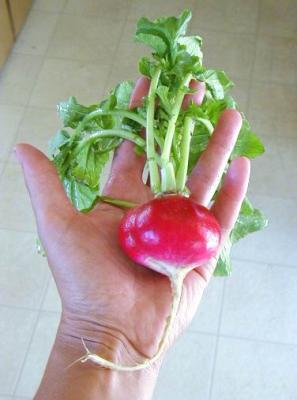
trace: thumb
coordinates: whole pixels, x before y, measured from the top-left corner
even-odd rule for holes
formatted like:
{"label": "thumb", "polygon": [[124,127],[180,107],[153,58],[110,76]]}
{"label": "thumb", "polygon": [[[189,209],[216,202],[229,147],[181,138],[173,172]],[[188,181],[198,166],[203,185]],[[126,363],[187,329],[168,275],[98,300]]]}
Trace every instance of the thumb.
{"label": "thumb", "polygon": [[74,210],[67,197],[62,184],[58,176],[55,168],[52,162],[40,151],[31,145],[25,144],[18,144],[15,149],[16,156],[22,167],[26,186],[29,193],[39,231],[43,231],[45,227],[55,226],[59,223],[68,219]]}

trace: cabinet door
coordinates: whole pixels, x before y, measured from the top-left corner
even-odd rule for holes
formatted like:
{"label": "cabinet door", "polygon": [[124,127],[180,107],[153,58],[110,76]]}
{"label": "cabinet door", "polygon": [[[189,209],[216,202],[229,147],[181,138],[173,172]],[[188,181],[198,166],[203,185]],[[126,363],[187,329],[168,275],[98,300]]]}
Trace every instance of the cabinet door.
{"label": "cabinet door", "polygon": [[13,23],[15,36],[18,36],[17,35],[21,29],[22,26],[28,12],[33,1],[29,0],[9,0],[9,2]]}
{"label": "cabinet door", "polygon": [[5,60],[8,53],[12,45],[13,41],[13,34],[6,2],[5,0],[0,0],[0,66],[2,65]]}

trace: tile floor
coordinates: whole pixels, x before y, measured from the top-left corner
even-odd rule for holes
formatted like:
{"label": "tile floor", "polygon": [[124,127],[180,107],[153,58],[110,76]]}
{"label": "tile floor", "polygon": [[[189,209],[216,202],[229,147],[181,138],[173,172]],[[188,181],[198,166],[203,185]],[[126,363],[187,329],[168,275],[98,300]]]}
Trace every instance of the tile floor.
{"label": "tile floor", "polygon": [[60,305],[55,286],[44,260],[34,252],[35,225],[19,167],[12,156],[13,143],[26,140],[46,151],[46,141],[59,125],[55,111],[55,102],[76,93],[82,102],[93,103],[119,80],[137,77],[136,60],[145,50],[131,41],[135,22],[143,13],[151,17],[179,12],[183,7],[191,7],[194,16],[190,32],[201,34],[205,41],[205,56],[207,65],[224,68],[237,83],[234,93],[255,130],[260,133],[267,147],[266,156],[254,162],[249,196],[271,218],[269,228],[245,240],[234,249],[234,273],[229,279],[213,279],[191,327],[171,351],[163,367],[154,399],[189,400],[294,400],[297,395],[297,220],[296,212],[297,200],[297,133],[297,0],[220,0],[152,1],[134,0],[36,0],[22,32],[6,64],[0,73],[0,254],[0,399],[32,399],[43,371],[59,319]]}

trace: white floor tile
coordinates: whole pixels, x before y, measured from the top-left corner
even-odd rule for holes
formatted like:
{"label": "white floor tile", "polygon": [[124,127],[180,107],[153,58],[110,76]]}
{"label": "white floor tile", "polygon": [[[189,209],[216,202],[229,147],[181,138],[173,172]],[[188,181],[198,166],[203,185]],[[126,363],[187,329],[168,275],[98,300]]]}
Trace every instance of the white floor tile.
{"label": "white floor tile", "polygon": [[297,116],[296,110],[297,96],[297,92],[296,87],[292,86],[268,83],[252,82],[250,98],[250,102],[248,114],[255,130],[261,134],[261,133],[283,137],[284,136],[296,136]]}
{"label": "white floor tile", "polygon": [[128,13],[129,8],[130,0],[108,0],[110,1],[102,0],[83,0],[85,1],[77,0],[68,0],[65,8],[63,13],[68,13],[78,15],[86,15],[97,16],[109,19],[110,18],[124,20]]}
{"label": "white floor tile", "polygon": [[[265,153],[261,156],[252,161],[252,170],[249,188],[249,192],[253,194],[260,194],[279,197],[290,198],[297,196],[296,190],[297,180],[296,174],[294,174],[297,168],[296,166],[294,172],[295,161],[294,148],[296,151],[297,145],[297,139],[288,140],[288,138],[281,140],[280,137],[263,135],[260,137],[265,147]],[[284,162],[286,166],[283,163],[281,158],[284,154]],[[292,141],[292,148],[289,147]]]}
{"label": "white floor tile", "polygon": [[297,164],[296,160],[297,144],[297,135],[293,138],[287,138],[281,139],[280,137],[278,142],[279,146],[279,150],[281,161],[281,165],[283,173],[283,179],[285,179],[287,183],[291,188],[292,197],[297,198]]}
{"label": "white floor tile", "polygon": [[207,399],[209,390],[210,380],[215,344],[215,337],[211,336],[194,333],[186,333],[176,344],[170,351],[167,356],[162,367],[153,399],[158,400],[169,399],[174,400]]}
{"label": "white floor tile", "polygon": [[215,372],[213,388],[211,400],[294,400],[296,396],[296,376],[297,346],[278,345],[233,339],[221,338],[219,342],[218,355]]}
{"label": "white floor tile", "polygon": [[22,397],[8,396],[1,396],[0,394],[0,400],[33,400],[31,399],[30,399],[26,397]]}
{"label": "white floor tile", "polygon": [[234,83],[235,83],[235,86],[231,89],[229,93],[233,96],[235,100],[238,105],[238,109],[246,115],[247,115],[248,111],[248,104],[249,86],[249,82],[248,80],[236,79]]}
{"label": "white floor tile", "polygon": [[253,62],[256,41],[255,40],[255,35],[245,34],[237,34],[221,32],[213,32],[206,30],[202,30],[196,33],[202,36],[203,42],[204,65],[210,68],[224,70],[229,77],[236,82],[236,79],[249,79]]}
{"label": "white floor tile", "polygon": [[49,12],[58,12],[62,11],[64,7],[67,0],[49,0],[51,1],[45,0],[34,0],[33,7],[32,5],[32,10],[37,10]]}
{"label": "white floor tile", "polygon": [[54,279],[51,277],[47,290],[45,298],[43,303],[42,308],[45,311],[51,311],[59,313],[61,312],[61,302]]}
{"label": "white floor tile", "polygon": [[280,2],[272,0],[261,0],[260,5],[259,32],[260,35],[265,34],[269,34],[273,36],[296,37],[297,31],[296,17],[297,7],[295,0],[283,0]]}
{"label": "white floor tile", "polygon": [[102,18],[98,19],[98,16],[87,16],[61,15],[58,22],[56,29],[49,46],[47,56],[67,59],[87,61],[97,61],[105,65],[113,61],[113,56],[119,42],[124,21],[115,20],[115,19]]}
{"label": "white floor tile", "polygon": [[285,38],[272,36],[260,35],[258,39],[255,63],[255,68],[253,74],[253,80],[267,82],[276,82],[282,84],[297,85],[297,42],[296,38]]}
{"label": "white floor tile", "polygon": [[148,2],[141,0],[132,0],[128,16],[128,19],[135,21],[144,16],[148,18],[153,19],[162,17],[167,16],[177,16],[185,9],[189,9],[193,10],[195,2],[195,0],[183,0],[182,2],[179,0],[162,1],[156,0],[151,0]]}
{"label": "white floor tile", "polygon": [[0,185],[1,189],[0,194],[0,229],[9,229],[34,232],[36,231],[34,218],[28,194],[25,187],[21,168],[19,164],[13,164],[9,163],[5,168],[0,179]]}
{"label": "white floor tile", "polygon": [[224,280],[225,279],[218,277],[214,277],[208,286],[205,290],[202,300],[199,306],[195,316],[189,327],[190,331],[197,331],[216,334],[218,329],[220,309],[221,309]]}
{"label": "white floor tile", "polygon": [[0,163],[0,179],[1,177],[1,176],[4,170],[5,166],[5,164],[1,162]]}
{"label": "white floor tile", "polygon": [[135,42],[134,37],[137,28],[135,22],[128,20],[125,24],[114,60],[113,67],[119,69],[124,68],[124,71],[127,67],[131,70],[133,67],[133,71],[138,71],[138,62],[141,57],[151,55],[151,49],[143,44],[138,42]]}
{"label": "white floor tile", "polygon": [[28,397],[33,397],[38,387],[44,371],[52,346],[54,342],[57,328],[59,323],[60,318],[59,314],[43,312],[40,316],[24,366],[21,376],[16,389],[16,395]]}
{"label": "white floor tile", "polygon": [[19,36],[18,37],[13,49],[14,52],[23,54],[44,55],[47,50],[49,42],[55,28],[58,18],[58,14],[54,14],[40,11],[31,11],[29,14],[25,24]]}
{"label": "white floor tile", "polygon": [[30,100],[30,106],[55,107],[57,103],[68,98],[70,96],[76,96],[81,103],[92,104],[100,101],[103,93],[103,89],[105,85],[107,76],[109,70],[109,66],[99,63],[89,63],[81,61],[74,61],[54,59],[46,59],[38,79]]}
{"label": "white floor tile", "polygon": [[1,360],[0,367],[0,394],[12,395],[14,390],[20,369],[24,360],[29,343],[37,316],[37,312],[35,311],[24,310],[0,306],[0,338],[1,336],[0,347]]}
{"label": "white floor tile", "polygon": [[269,223],[268,227],[261,231],[252,234],[242,240],[233,247],[233,257],[246,260],[283,265],[293,266],[297,266],[297,249],[296,245],[297,229],[296,200],[291,199],[275,198],[268,196],[252,195],[250,198],[254,206],[261,209],[269,219]]}
{"label": "white floor tile", "polygon": [[[56,131],[63,128],[63,125],[59,118],[55,109],[54,104],[51,110],[33,107],[28,107],[25,112],[15,138],[15,143],[23,143],[21,142],[29,143],[35,146],[41,150],[46,154],[49,155],[48,141],[52,138]],[[11,157],[11,161],[17,162],[16,161],[15,157]]]}
{"label": "white floor tile", "polygon": [[22,118],[24,112],[24,108],[22,107],[10,105],[0,105],[0,134],[1,138],[0,153],[0,161],[4,162],[8,158],[9,154],[12,150],[12,145],[15,139],[17,129]]}
{"label": "white floor tile", "polygon": [[105,94],[106,94],[118,84],[123,81],[126,80],[130,80],[135,81],[139,78],[140,74],[138,71],[137,62],[136,64],[129,66],[118,65],[114,65],[108,78],[106,84],[105,90]]}
{"label": "white floor tile", "polygon": [[33,87],[41,67],[42,61],[42,57],[40,56],[11,53],[0,74],[0,104],[7,104],[26,105],[29,99]]}
{"label": "white floor tile", "polygon": [[205,29],[225,32],[248,33],[255,33],[258,14],[258,0],[251,0],[247,1],[243,0],[222,0],[218,1],[214,0],[202,0],[195,2],[195,7],[193,11],[193,19],[191,25],[191,32],[194,34],[199,34],[199,29]]}
{"label": "white floor tile", "polygon": [[223,334],[256,339],[287,343],[297,343],[297,322],[296,318],[297,310],[297,268],[283,268],[276,266],[271,266],[264,264],[257,264],[250,262],[241,262],[234,262],[233,274],[226,281],[223,311],[220,333]]}
{"label": "white floor tile", "polygon": [[39,309],[46,287],[49,278],[49,274],[46,259],[37,254],[35,242],[36,240],[36,235],[28,233],[11,231],[0,230],[1,255],[0,262],[0,304],[8,306],[12,306],[27,307],[33,309]]}

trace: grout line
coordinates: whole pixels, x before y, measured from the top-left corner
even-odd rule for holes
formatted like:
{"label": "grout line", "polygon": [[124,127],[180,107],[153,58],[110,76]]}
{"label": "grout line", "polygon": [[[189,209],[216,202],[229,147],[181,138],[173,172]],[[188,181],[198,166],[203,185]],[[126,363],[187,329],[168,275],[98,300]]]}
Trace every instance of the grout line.
{"label": "grout line", "polygon": [[31,346],[32,341],[36,328],[39,318],[39,312],[35,310],[36,314],[36,318],[32,325],[32,329],[31,334],[28,341],[27,348],[24,354],[21,365],[20,366],[16,372],[16,377],[14,380],[14,388],[12,394],[14,397],[16,390],[17,386],[19,382],[24,366],[26,361],[30,346]]}
{"label": "grout line", "polygon": [[224,334],[220,334],[220,337],[223,338],[251,342],[264,344],[268,344],[280,346],[285,346],[296,347],[297,349],[297,342],[285,342],[270,340],[247,337],[232,335]]}
{"label": "grout line", "polygon": [[[119,38],[117,45],[116,45],[113,53],[111,59],[114,60],[120,46],[121,41],[123,36],[123,32],[125,31],[126,25],[128,21],[127,19],[127,17],[123,23],[122,28],[120,33]],[[111,78],[114,71],[115,65],[115,63],[111,62],[110,65],[110,69],[108,74],[106,77],[105,86],[104,84],[103,92],[104,94],[108,91],[108,87],[110,79]]]}
{"label": "grout line", "polygon": [[289,264],[291,265],[280,265],[282,264],[266,261],[260,261],[252,259],[243,258],[237,257],[232,257],[233,262],[234,261],[245,262],[250,262],[254,264],[266,266],[270,266],[282,269],[286,268],[290,269],[294,269],[297,273],[297,265]]}
{"label": "grout line", "polygon": [[23,233],[34,234],[36,237],[37,235],[37,234],[36,230],[32,231],[33,230],[25,230],[10,228],[6,228],[1,226],[1,223],[0,226],[0,233],[1,231],[5,232],[7,231]]}
{"label": "grout line", "polygon": [[217,330],[217,334],[215,343],[215,347],[213,357],[212,364],[212,368],[209,385],[208,400],[211,400],[213,391],[213,387],[215,374],[215,370],[217,361],[219,344],[220,332],[222,318],[223,312],[223,307],[225,295],[226,285],[226,277],[224,280],[222,293],[221,298],[221,303],[219,313]]}
{"label": "grout line", "polygon": [[33,312],[37,312],[41,311],[43,313],[55,314],[59,314],[62,312],[60,311],[56,311],[40,308],[43,306],[47,292],[48,286],[50,284],[47,284],[46,288],[45,286],[45,296],[41,298],[40,307],[36,309],[24,306],[18,306],[3,304],[0,303],[0,307],[3,308],[8,309],[29,311]]}
{"label": "grout line", "polygon": [[[24,108],[20,120],[19,124],[18,124],[11,142],[12,146],[15,142],[17,138],[18,133],[26,113],[27,107],[28,107],[34,90],[41,72],[44,65],[50,42],[56,29],[58,21],[59,21],[59,16],[53,28],[53,30],[49,38],[49,40],[47,48],[44,54],[36,56],[37,55],[30,55],[28,56],[38,57],[42,60],[40,64],[38,73],[37,73],[33,84],[30,91],[29,90],[28,100],[20,106]],[[17,54],[15,55],[21,54],[13,51],[15,46],[13,46],[11,50],[11,55],[9,56]],[[5,160],[6,165],[8,161],[10,157],[11,151],[9,151],[7,156]],[[32,9],[28,12],[27,18],[28,20],[28,18],[32,10]],[[27,22],[27,19],[26,22],[22,29],[24,29],[25,26]],[[10,105],[8,104],[10,103],[7,104],[7,100],[4,105]]]}
{"label": "grout line", "polygon": [[[35,57],[50,59],[54,59],[63,61],[82,62],[90,62],[97,63],[101,60],[85,60],[87,59],[82,60],[74,59],[59,57],[45,57],[42,55],[35,55],[26,53],[14,52],[13,54],[30,56]],[[46,106],[30,105],[28,101],[28,103],[19,103],[15,101],[4,100],[0,100],[0,106],[6,106],[27,107],[31,107],[47,109],[52,109],[55,107]],[[284,83],[271,81],[266,81],[255,79],[254,78],[253,82],[258,83],[263,83],[275,86],[281,87],[296,88],[297,91],[297,84]],[[295,136],[288,135],[284,135],[266,134],[266,136],[283,138],[296,139]],[[240,81],[244,81],[248,83],[250,89],[250,83],[249,78],[240,78],[235,80],[236,82]],[[106,66],[110,66],[110,64],[105,64],[99,63]],[[247,108],[249,105],[249,98],[247,102]],[[135,67],[134,63],[131,67]],[[240,87],[240,85],[236,85],[236,87]],[[43,64],[42,62],[41,69],[42,68]],[[39,75],[39,71],[37,75]]]}
{"label": "grout line", "polygon": [[[29,106],[32,95],[37,83],[39,77],[45,62],[49,47],[51,41],[54,34],[60,17],[58,17],[56,22],[53,28],[53,30],[49,38],[49,40],[47,48],[44,54],[42,55],[38,55],[42,61],[41,61],[38,73],[37,74],[34,82],[29,93],[27,102],[19,106],[23,107],[22,115],[20,119],[20,121],[16,128],[15,133],[13,137],[11,143],[11,147],[15,143],[22,123],[25,117],[27,109]],[[11,149],[7,155],[4,161],[6,165],[7,164],[9,161],[11,153]],[[11,51],[11,54],[21,54],[13,51],[14,47],[14,45]],[[27,17],[29,16],[32,10],[32,8],[29,12]],[[3,171],[5,170],[3,170],[1,174],[1,178],[2,177]],[[5,105],[9,105],[6,101]],[[6,169],[6,166],[5,167],[4,169]]]}
{"label": "grout line", "polygon": [[23,106],[18,106],[16,107],[21,107],[24,109],[21,111],[21,115],[19,123],[17,125],[13,135],[12,135],[9,147],[9,150],[7,154],[3,159],[4,167],[0,175],[0,179],[4,173],[4,170],[6,170],[6,167],[9,161],[11,154],[12,153],[14,144],[16,141],[17,136],[25,115],[27,106],[25,105],[21,105]]}
{"label": "grout line", "polygon": [[43,66],[45,60],[55,60],[62,61],[66,62],[66,61],[82,63],[90,63],[99,64],[103,66],[110,66],[110,65],[113,60],[109,63],[103,63],[102,60],[94,58],[95,59],[85,59],[87,58],[81,59],[75,58],[54,56],[47,57],[48,51],[45,52],[44,55],[40,54],[42,55],[37,54],[37,55],[20,51],[19,51],[12,53],[14,54],[30,56],[44,58],[42,65]]}
{"label": "grout line", "polygon": [[[37,312],[37,315],[35,323],[33,325],[31,336],[28,343],[27,349],[24,356],[23,361],[20,368],[15,381],[16,382],[14,388],[13,392],[13,396],[16,395],[17,388],[21,379],[24,369],[29,352],[35,335],[37,326],[40,319],[40,316],[43,311],[40,306],[44,303],[47,292],[44,290],[41,301],[39,309]],[[50,277],[48,277],[48,280],[50,280]]]}
{"label": "grout line", "polygon": [[247,97],[247,114],[250,118],[250,108],[251,98],[253,79],[255,68],[256,62],[256,58],[258,46],[259,30],[260,19],[261,13],[261,1],[259,0],[258,1],[257,5],[258,9],[256,24],[255,41],[255,46],[254,51],[253,60],[249,76],[248,99]]}
{"label": "grout line", "polygon": [[26,105],[26,106],[30,106],[30,102],[34,91],[35,89],[42,70],[44,66],[47,56],[49,49],[50,44],[54,35],[59,21],[61,16],[60,12],[59,15],[55,24],[54,25],[51,35],[49,37],[48,44],[46,49],[43,55],[39,56],[43,59],[42,60],[39,71],[36,77],[35,82],[32,86],[30,93],[28,97],[28,101]]}
{"label": "grout line", "polygon": [[216,333],[209,331],[202,331],[198,329],[194,329],[190,328],[186,330],[186,333],[189,334],[197,334],[207,336],[217,337],[217,333]]}

